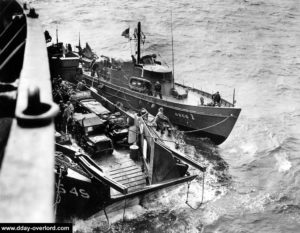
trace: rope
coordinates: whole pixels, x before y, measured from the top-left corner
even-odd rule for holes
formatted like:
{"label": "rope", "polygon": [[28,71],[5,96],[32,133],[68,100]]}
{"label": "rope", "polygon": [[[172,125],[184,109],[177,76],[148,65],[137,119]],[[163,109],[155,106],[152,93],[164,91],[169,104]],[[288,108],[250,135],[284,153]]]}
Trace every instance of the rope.
{"label": "rope", "polygon": [[106,212],[105,206],[104,204],[103,209],[104,213],[106,217],[108,224],[108,229],[103,232],[109,232],[111,228],[110,222],[108,216]]}
{"label": "rope", "polygon": [[59,169],[59,177],[57,185],[56,196],[54,206],[54,213],[56,216],[57,209],[57,205],[61,202],[61,198],[59,188],[60,188],[61,180],[63,172],[63,170],[60,166],[58,169]]}
{"label": "rope", "polygon": [[125,219],[125,213],[127,202],[127,197],[125,194],[124,206],[123,215],[123,219],[122,223],[121,232],[123,232],[123,230]]}
{"label": "rope", "polygon": [[124,205],[123,216],[123,223],[125,220],[125,213],[127,202],[127,196],[125,195]]}
{"label": "rope", "polygon": [[186,203],[191,209],[196,210],[197,210],[202,206],[204,198],[204,186],[205,172],[203,172],[202,187],[202,196],[201,201],[199,205],[200,206],[195,207],[191,206],[188,201],[189,195],[189,193],[191,181],[187,182],[188,184],[187,195],[185,204]]}
{"label": "rope", "polygon": [[192,133],[205,130],[216,126],[223,123],[231,117],[232,116],[229,116],[227,117],[221,121],[213,125],[199,129],[188,131],[181,131],[184,133]]}

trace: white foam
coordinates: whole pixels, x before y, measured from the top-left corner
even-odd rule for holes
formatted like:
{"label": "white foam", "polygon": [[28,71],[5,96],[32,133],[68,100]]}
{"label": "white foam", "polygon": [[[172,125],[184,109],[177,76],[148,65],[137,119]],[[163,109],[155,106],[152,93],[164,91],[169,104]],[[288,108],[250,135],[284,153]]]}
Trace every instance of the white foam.
{"label": "white foam", "polygon": [[258,148],[257,148],[256,144],[249,142],[248,143],[242,144],[240,148],[241,148],[244,154],[253,155],[256,153]]}
{"label": "white foam", "polygon": [[275,157],[277,161],[276,167],[277,166],[279,172],[285,172],[289,170],[292,166],[291,162],[289,161],[287,157],[288,157],[286,153],[285,152],[281,152],[277,154],[276,153]]}
{"label": "white foam", "polygon": [[[279,152],[276,152],[275,156],[274,156],[276,160],[277,161],[276,166],[279,172],[285,172],[289,170],[292,166],[291,162],[288,160],[288,156],[286,152],[278,151]],[[274,133],[270,132],[269,135],[270,138],[274,149],[278,148],[278,150],[281,150],[283,148],[280,148],[281,144],[278,139]]]}
{"label": "white foam", "polygon": [[[103,214],[99,215],[97,215],[97,214],[92,217],[86,220],[79,220],[75,221],[74,226],[74,232],[87,232],[85,233],[93,232],[93,230],[102,227],[104,230],[106,225],[108,228],[108,224],[107,220]],[[134,205],[134,206],[126,208],[124,218],[124,220],[130,220],[135,219],[139,216],[142,216],[146,211],[142,206],[138,205]],[[108,214],[109,222],[111,224],[118,222],[123,220],[123,216],[124,210],[120,210]]]}

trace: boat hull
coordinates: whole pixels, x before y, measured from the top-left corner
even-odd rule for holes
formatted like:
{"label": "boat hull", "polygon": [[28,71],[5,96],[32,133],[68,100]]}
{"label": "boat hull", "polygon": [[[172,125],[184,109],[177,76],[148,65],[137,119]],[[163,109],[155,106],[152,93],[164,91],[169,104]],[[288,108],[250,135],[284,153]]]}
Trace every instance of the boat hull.
{"label": "boat hull", "polygon": [[59,181],[59,177],[56,172],[56,192],[55,196],[58,201],[56,211],[56,221],[69,221],[75,218],[87,218],[95,214],[101,214],[105,208],[106,213],[109,213],[120,210],[125,207],[129,207],[141,203],[145,195],[153,193],[165,188],[170,188],[183,183],[188,182],[194,179],[197,175],[187,176],[170,180],[157,184],[151,185],[141,190],[135,191],[125,195],[121,195],[117,197],[110,197],[107,195],[109,187],[104,185],[98,185],[88,178],[81,176],[81,178],[76,178],[68,176],[64,177]]}
{"label": "boat hull", "polygon": [[113,84],[103,80],[102,79],[94,81],[91,76],[83,75],[88,85],[93,85],[98,91],[102,95],[114,103],[119,103],[128,108],[135,110],[140,110],[144,108],[153,115],[157,114],[159,108],[163,106],[165,115],[167,115],[171,122],[178,126],[180,130],[186,131],[185,132],[186,137],[209,138],[213,143],[218,145],[222,143],[226,140],[233,128],[242,109],[230,107],[222,108],[224,107],[198,106],[193,106],[160,99],[130,90]]}

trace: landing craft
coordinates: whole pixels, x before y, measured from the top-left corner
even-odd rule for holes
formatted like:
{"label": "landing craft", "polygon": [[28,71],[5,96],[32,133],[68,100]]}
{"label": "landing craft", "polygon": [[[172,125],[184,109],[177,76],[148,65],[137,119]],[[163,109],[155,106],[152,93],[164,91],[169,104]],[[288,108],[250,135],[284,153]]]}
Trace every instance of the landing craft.
{"label": "landing craft", "polygon": [[[75,141],[63,142],[61,136],[56,138],[61,142],[56,145],[56,164],[55,173],[56,179],[55,212],[57,220],[61,221],[76,217],[83,218],[88,217],[96,213],[101,215],[102,211],[107,217],[107,213],[126,208],[142,201],[144,195],[150,193],[194,180],[198,174],[197,170],[204,172],[205,168],[190,157],[175,149],[175,142],[168,147],[150,124],[148,115],[139,116],[130,114],[100,95],[91,87],[89,96],[87,91],[67,91],[73,95],[69,96],[75,107],[73,121],[78,122],[81,115],[87,122],[79,126],[80,130],[72,130],[72,134]],[[102,150],[91,150],[92,145],[83,147],[81,142],[84,138],[88,138],[95,134],[111,138],[114,142],[114,150],[107,153],[104,147],[109,150],[113,148],[102,140]],[[133,132],[133,138],[129,139],[129,133]],[[93,121],[89,120],[92,116]]]}

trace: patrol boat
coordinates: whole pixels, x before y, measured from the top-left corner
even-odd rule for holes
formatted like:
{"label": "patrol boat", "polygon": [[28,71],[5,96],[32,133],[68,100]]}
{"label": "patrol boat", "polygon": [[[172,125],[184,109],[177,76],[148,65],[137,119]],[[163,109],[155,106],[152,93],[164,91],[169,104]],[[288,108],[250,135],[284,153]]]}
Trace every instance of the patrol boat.
{"label": "patrol boat", "polygon": [[[132,55],[132,61],[122,62],[118,62],[102,55],[93,65],[92,70],[92,74],[96,72],[98,77],[93,77],[87,72],[83,72],[83,77],[88,85],[93,85],[104,96],[115,103],[119,103],[131,109],[137,109],[146,108],[149,113],[156,115],[160,107],[164,107],[164,112],[171,122],[178,126],[184,133],[187,138],[208,138],[214,143],[218,145],[226,140],[233,128],[242,109],[235,107],[235,100],[233,94],[233,102],[221,99],[218,105],[212,104],[212,94],[201,90],[183,85],[175,82],[174,77],[174,73],[171,69],[157,61],[155,55],[151,55],[141,56],[141,43],[142,37],[140,21],[137,26],[136,40],[137,42],[137,49],[136,56]],[[161,86],[162,99],[156,97],[152,95],[155,92],[154,87],[158,81]]]}

